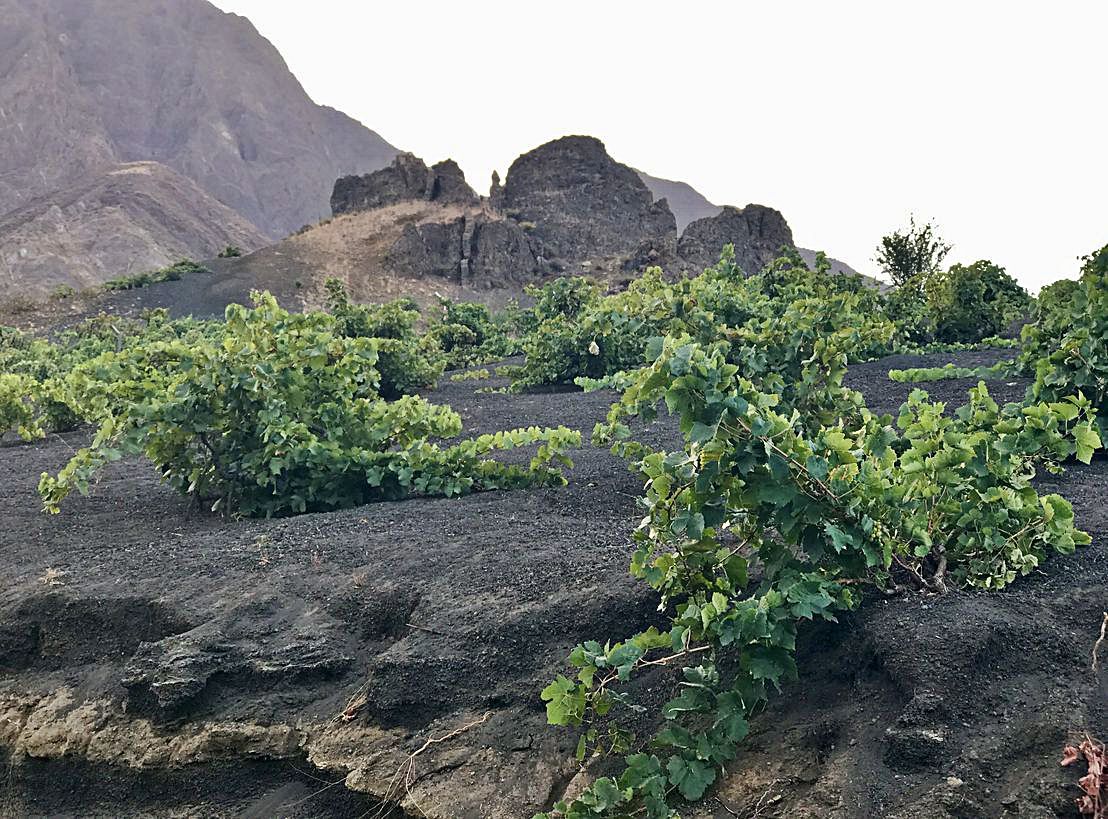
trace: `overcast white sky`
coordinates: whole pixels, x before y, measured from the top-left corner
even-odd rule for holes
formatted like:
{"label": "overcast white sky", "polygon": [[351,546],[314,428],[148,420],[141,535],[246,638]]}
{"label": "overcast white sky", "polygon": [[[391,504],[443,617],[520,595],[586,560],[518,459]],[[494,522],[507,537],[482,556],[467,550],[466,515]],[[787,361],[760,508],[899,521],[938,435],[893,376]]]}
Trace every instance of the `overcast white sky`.
{"label": "overcast white sky", "polygon": [[516,155],[560,135],[578,133],[599,136],[616,159],[657,176],[687,181],[717,204],[763,203],[783,211],[800,245],[827,251],[865,272],[873,269],[873,250],[883,232],[906,223],[909,213],[935,220],[954,247],[950,262],[992,258],[1032,289],[1078,270],[1077,257],[1108,243],[1108,2],[935,0],[862,2],[653,2],[641,0],[559,0],[555,3],[316,0],[214,0],[220,8],[245,15],[277,46],[312,98],[353,115],[397,146],[432,162],[450,156],[457,160],[473,185],[484,192],[494,167],[503,175]]}

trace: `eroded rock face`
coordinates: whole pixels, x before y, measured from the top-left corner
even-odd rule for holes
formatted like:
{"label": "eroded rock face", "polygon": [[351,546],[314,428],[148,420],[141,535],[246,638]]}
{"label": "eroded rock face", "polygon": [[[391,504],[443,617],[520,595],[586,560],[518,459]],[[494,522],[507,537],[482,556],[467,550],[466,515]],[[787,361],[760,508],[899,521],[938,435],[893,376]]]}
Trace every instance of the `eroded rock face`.
{"label": "eroded rock face", "polygon": [[676,233],[676,222],[665,200],[654,202],[651,192],[635,171],[611,159],[600,140],[585,136],[569,136],[545,144],[517,158],[508,171],[502,196],[504,210],[513,220],[531,227],[529,236],[536,255],[571,264],[599,257],[623,256],[635,252],[644,240],[661,238]]}
{"label": "eroded rock face", "polygon": [[280,644],[276,645],[230,621],[222,623],[212,622],[185,634],[171,636],[153,643],[144,643],[128,662],[121,683],[128,691],[130,710],[159,718],[175,716],[192,705],[218,674],[240,686],[282,684],[310,677],[327,678],[344,672],[355,660],[344,650],[343,639],[317,627],[308,629],[290,624]]}
{"label": "eroded rock face", "polygon": [[398,274],[417,277],[436,276],[456,281],[460,275],[460,267],[466,219],[461,217],[447,222],[437,222],[406,226],[401,236],[387,253],[386,264]]}
{"label": "eroded rock face", "polygon": [[362,176],[345,176],[336,181],[331,200],[332,211],[335,215],[384,207],[412,200],[436,201],[445,204],[477,205],[480,198],[466,182],[464,175],[457,163],[448,158],[430,168],[419,158],[410,153],[400,153],[388,167]]}
{"label": "eroded rock face", "polygon": [[243,16],[223,12],[204,0],[0,0],[0,213],[8,213],[43,196],[63,194],[71,184],[119,164],[153,159],[173,169],[270,238],[279,237],[322,215],[333,180],[341,174],[362,173],[384,166],[397,152],[393,146],[345,114],[312,102],[272,44]]}
{"label": "eroded rock face", "polygon": [[485,288],[509,284],[520,286],[534,282],[542,275],[543,267],[532,250],[525,231],[513,221],[477,217],[470,243],[469,278],[474,285]]}
{"label": "eroded rock face", "polygon": [[677,254],[690,272],[698,273],[703,269],[716,263],[725,244],[734,244],[737,263],[748,276],[759,273],[765,265],[777,257],[782,247],[794,247],[792,232],[782,213],[772,208],[751,203],[742,209],[724,205],[719,215],[695,220],[688,225],[677,244]]}
{"label": "eroded rock face", "polygon": [[430,199],[434,181],[433,173],[422,160],[410,153],[399,153],[389,166],[362,176],[345,176],[336,181],[331,199],[332,212],[336,215],[349,212],[384,207],[408,200]]}
{"label": "eroded rock face", "polygon": [[387,253],[387,264],[396,273],[415,277],[436,276],[467,286],[486,289],[531,283],[541,275],[543,267],[532,250],[525,231],[513,221],[479,215],[465,216],[446,222],[435,222],[408,226]]}
{"label": "eroded rock face", "polygon": [[160,268],[184,258],[211,258],[230,244],[250,252],[266,245],[267,238],[238,214],[205,193],[196,183],[158,162],[137,162],[112,166],[104,172],[72,181],[67,187],[35,199],[12,212],[0,215],[0,265],[24,294],[45,295],[57,286],[92,287],[114,277]]}

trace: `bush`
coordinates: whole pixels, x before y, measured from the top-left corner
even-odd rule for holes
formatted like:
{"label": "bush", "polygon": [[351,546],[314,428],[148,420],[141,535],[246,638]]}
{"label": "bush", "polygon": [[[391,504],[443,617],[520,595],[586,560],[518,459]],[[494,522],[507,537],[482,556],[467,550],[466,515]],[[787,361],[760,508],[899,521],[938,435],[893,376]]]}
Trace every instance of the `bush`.
{"label": "bush", "polygon": [[0,436],[9,431],[13,431],[26,442],[41,437],[45,434],[42,424],[35,411],[33,396],[36,385],[34,381],[26,376],[0,372]]}
{"label": "bush", "polygon": [[433,386],[444,370],[445,359],[435,337],[421,337],[415,330],[420,314],[416,303],[407,297],[378,305],[358,305],[351,303],[341,280],[331,278],[326,281],[328,310],[335,319],[339,333],[348,338],[377,339],[377,368],[380,378],[379,389],[382,396],[391,399]]}
{"label": "bush", "polygon": [[243,253],[242,249],[233,245],[227,245],[224,249],[219,252],[218,257],[221,258],[234,258],[241,257]]}
{"label": "bush", "polygon": [[[90,447],[79,452],[55,478],[44,474],[39,486],[46,508],[53,512],[72,489],[84,492],[100,467],[125,455],[144,453],[173,487],[222,509],[245,515],[278,515],[339,508],[416,494],[453,496],[476,490],[560,483],[563,479],[555,463],[570,464],[564,450],[579,443],[579,435],[563,428],[512,430],[440,447],[426,439],[454,437],[462,429],[457,413],[410,396],[391,403],[378,397],[378,339],[346,337],[338,319],[322,313],[295,315],[280,309],[271,295],[256,295],[254,308],[230,305],[221,334],[209,343],[157,342],[101,355],[97,365],[127,375],[129,400],[105,413]],[[538,444],[538,451],[529,466],[509,465],[484,457],[492,451]]]}
{"label": "bush", "polygon": [[[649,344],[667,335],[687,334],[705,344],[725,339],[732,347],[731,360],[742,364],[754,378],[777,372],[777,383],[792,384],[792,376],[799,374],[799,363],[818,352],[822,358],[831,347],[819,338],[833,336],[835,368],[891,349],[894,327],[885,319],[876,290],[860,288],[854,278],[828,275],[825,268],[810,271],[796,255],[776,260],[761,274],[746,278],[735,263],[733,249],[726,247],[718,264],[693,278],[667,282],[658,268],[651,268],[623,293],[601,298],[586,280],[558,280],[537,293],[536,317],[541,321],[523,342],[527,360],[513,382],[513,390],[597,380],[643,366],[650,359]],[[781,351],[782,359],[767,358],[766,349]],[[768,335],[781,342],[766,345]]]}
{"label": "bush", "polygon": [[911,216],[908,229],[904,231],[895,231],[883,237],[876,251],[875,259],[883,272],[897,288],[911,287],[913,282],[918,282],[938,270],[951,249],[951,245],[942,240],[937,234],[935,226],[929,222],[917,225]]}
{"label": "bush", "polygon": [[1009,327],[1016,320],[1027,315],[1031,305],[1031,296],[1004,269],[986,260],[980,260],[968,266],[954,265],[947,271],[934,274],[926,283],[927,306],[932,318],[935,339],[941,342],[977,342],[986,337],[997,335]]}
{"label": "bush", "polygon": [[[1030,390],[1032,399],[1043,401],[1060,401],[1079,392],[1090,400],[1096,409],[1100,438],[1108,441],[1108,245],[1085,259],[1081,277],[1075,287],[1066,286],[1052,293],[1046,305],[1039,313],[1042,324],[1037,323],[1024,328],[1025,358],[1043,353],[1034,363],[1035,381]],[[1069,293],[1068,303],[1061,300],[1061,293]],[[1089,445],[1100,445],[1089,436]]]}
{"label": "bush", "polygon": [[534,312],[538,322],[559,317],[571,319],[576,317],[600,299],[599,289],[595,283],[583,277],[558,277],[541,287],[528,286],[525,292],[535,300]]}
{"label": "bush", "polygon": [[[757,386],[730,357],[727,342],[703,345],[687,337],[670,336],[659,344],[653,364],[639,372],[598,433],[631,459],[644,480],[646,516],[637,530],[630,571],[661,594],[660,610],[671,615],[667,631],[652,628],[621,641],[587,641],[568,655],[573,677],[560,675],[541,692],[550,724],[581,727],[577,759],[631,750],[622,714],[641,722],[635,677],[652,671],[650,704],[656,702],[660,667],[680,669],[676,695],[661,707],[662,727],[642,751],[627,756],[621,774],[597,779],[571,801],[557,803],[543,818],[581,819],[597,815],[669,818],[671,799],[700,800],[748,733],[750,717],[762,710],[772,690],[797,677],[795,650],[798,625],[802,620],[831,619],[860,603],[859,583],[894,589],[905,583],[935,593],[955,584],[997,589],[1034,570],[1050,552],[1068,553],[1091,539],[1076,528],[1071,504],[1058,495],[1038,495],[1031,483],[1039,465],[1057,469],[1057,462],[1074,454],[1087,463],[1092,452],[1081,440],[1090,429],[1091,405],[1082,399],[999,408],[981,383],[954,417],[916,390],[902,408],[895,427],[859,405],[850,418],[821,420],[806,409],[836,404],[842,392],[841,375],[834,371],[812,389],[826,393],[822,400],[793,388],[793,398]],[[679,419],[685,447],[672,453],[631,440],[630,417],[654,417],[662,400]],[[791,338],[780,331],[765,338],[767,359],[784,362]]]}
{"label": "bush", "polygon": [[28,380],[27,392],[37,426],[44,432],[70,430],[85,422],[98,422],[102,416],[123,406],[128,400],[129,374],[116,367],[107,369],[103,355],[182,338],[192,343],[207,340],[217,322],[202,322],[191,319],[169,320],[167,310],[147,310],[138,318],[101,314],[83,321],[57,334],[54,342],[11,331],[0,330],[0,373],[22,376]]}
{"label": "bush", "polygon": [[1032,321],[1023,328],[1020,335],[1021,349],[1019,361],[1024,372],[1033,376],[1036,362],[1046,356],[1056,348],[1059,341],[1071,327],[1071,308],[1082,285],[1078,280],[1062,279],[1043,288],[1034,303],[1032,311]]}
{"label": "bush", "polygon": [[440,323],[432,327],[431,333],[437,340],[446,358],[447,367],[454,369],[477,364],[485,364],[502,359],[517,352],[519,348],[519,342],[510,338],[503,323],[496,323],[486,305],[470,302],[457,302],[440,297],[441,314]]}
{"label": "bush", "polygon": [[58,285],[51,290],[49,297],[52,301],[61,301],[71,298],[77,294],[77,290],[69,285]]}
{"label": "bush", "polygon": [[211,271],[198,263],[188,260],[183,260],[167,267],[130,276],[112,279],[105,282],[101,287],[106,291],[122,291],[142,288],[152,284],[180,280],[184,275],[200,273],[210,273]]}
{"label": "bush", "polygon": [[884,298],[884,310],[897,327],[902,339],[914,345],[924,345],[936,342],[947,344],[975,344],[1006,331],[1018,320],[1027,316],[1032,304],[1029,294],[1002,268],[985,259],[969,265],[953,265],[948,271],[936,270],[919,274],[907,280]]}

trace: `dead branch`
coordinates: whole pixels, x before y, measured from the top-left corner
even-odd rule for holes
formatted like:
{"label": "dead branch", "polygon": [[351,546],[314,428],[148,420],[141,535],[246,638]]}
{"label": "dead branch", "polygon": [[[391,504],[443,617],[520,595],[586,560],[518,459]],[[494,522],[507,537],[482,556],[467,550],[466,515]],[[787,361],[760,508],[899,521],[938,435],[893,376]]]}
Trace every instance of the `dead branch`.
{"label": "dead branch", "polygon": [[1094,674],[1099,674],[1099,660],[1098,653],[1106,638],[1106,630],[1108,630],[1108,612],[1105,612],[1100,629],[1099,636],[1092,649],[1092,663],[1091,668]]}

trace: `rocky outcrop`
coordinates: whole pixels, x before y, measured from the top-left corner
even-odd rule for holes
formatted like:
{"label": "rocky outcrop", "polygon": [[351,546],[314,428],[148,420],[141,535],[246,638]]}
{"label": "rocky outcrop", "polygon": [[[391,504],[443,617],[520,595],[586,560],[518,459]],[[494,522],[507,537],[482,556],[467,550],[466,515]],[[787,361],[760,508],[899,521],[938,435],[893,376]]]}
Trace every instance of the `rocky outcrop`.
{"label": "rocky outcrop", "polygon": [[499,211],[503,209],[503,188],[499,174],[495,169],[491,175],[489,198],[489,203],[492,208]]}
{"label": "rocky outcrop", "polygon": [[569,136],[545,144],[517,158],[508,171],[502,195],[503,209],[510,218],[529,227],[529,237],[535,254],[565,265],[575,265],[594,258],[625,256],[635,252],[644,241],[676,234],[676,221],[664,200],[655,202],[649,189],[634,170],[613,160],[600,140],[585,136]]}
{"label": "rocky outcrop", "polygon": [[406,226],[402,234],[389,250],[386,257],[387,266],[396,274],[415,277],[436,276],[467,287],[486,289],[512,286],[521,287],[536,280],[544,269],[532,250],[526,234],[520,226],[509,220],[493,218],[480,214],[475,216],[465,216],[446,222],[432,222]]}
{"label": "rocky outcrop", "polygon": [[399,153],[389,166],[363,176],[348,176],[338,179],[335,183],[331,199],[331,208],[334,215],[362,210],[369,210],[396,204],[410,200],[429,200],[433,189],[434,179],[432,172],[422,160],[410,153]]}
{"label": "rocky outcrop", "polygon": [[544,272],[543,266],[532,250],[525,231],[512,220],[477,218],[470,245],[469,279],[475,286],[483,288],[510,286],[520,287],[535,282]]}
{"label": "rocky outcrop", "polygon": [[389,250],[386,257],[386,264],[395,274],[415,277],[436,276],[454,281],[461,279],[461,262],[463,258],[463,238],[466,220],[461,217],[447,222],[434,222],[417,225],[407,225],[400,237]]}
{"label": "rocky outcrop", "polygon": [[723,245],[732,244],[735,249],[736,261],[745,274],[752,275],[761,271],[764,266],[777,257],[782,247],[794,247],[792,232],[782,214],[777,210],[760,205],[752,204],[741,209],[726,205],[718,216],[703,218],[689,224],[677,244],[677,253],[686,267],[693,273],[717,263]]}
{"label": "rocky outcrop", "polygon": [[712,203],[698,191],[685,182],[671,180],[654,177],[641,171],[635,171],[648,187],[656,200],[665,199],[675,217],[678,231],[683,232],[688,224],[699,219],[720,215],[722,208]]}
{"label": "rocky outcrop", "polygon": [[419,158],[410,153],[397,154],[392,164],[387,167],[363,176],[348,176],[338,179],[335,183],[331,199],[331,208],[334,215],[381,208],[407,201],[434,201],[442,204],[475,205],[479,203],[479,197],[467,183],[459,166],[453,160],[447,159],[430,168]]}
{"label": "rocky outcrop", "polygon": [[[677,222],[678,230],[684,232],[688,225],[700,219],[719,216],[724,208],[714,204],[687,183],[654,177],[641,171],[636,171],[650,189],[656,200],[664,198],[674,214]],[[837,259],[829,258],[830,272],[839,275],[861,275],[853,267]],[[815,269],[817,252],[811,249],[797,248],[802,258],[810,268]],[[650,264],[664,264],[664,261],[651,261]]]}
{"label": "rocky outcrop", "polygon": [[447,159],[432,166],[431,170],[433,177],[430,199],[443,204],[470,205],[476,205],[480,202],[480,198],[474,190],[468,184],[461,169],[453,159]]}
{"label": "rocky outcrop", "polygon": [[0,215],[122,162],[156,160],[197,183],[208,194],[274,239],[324,216],[333,180],[342,174],[364,173],[386,165],[397,152],[387,141],[343,113],[313,103],[278,53],[245,17],[222,12],[206,0],[0,0]]}

